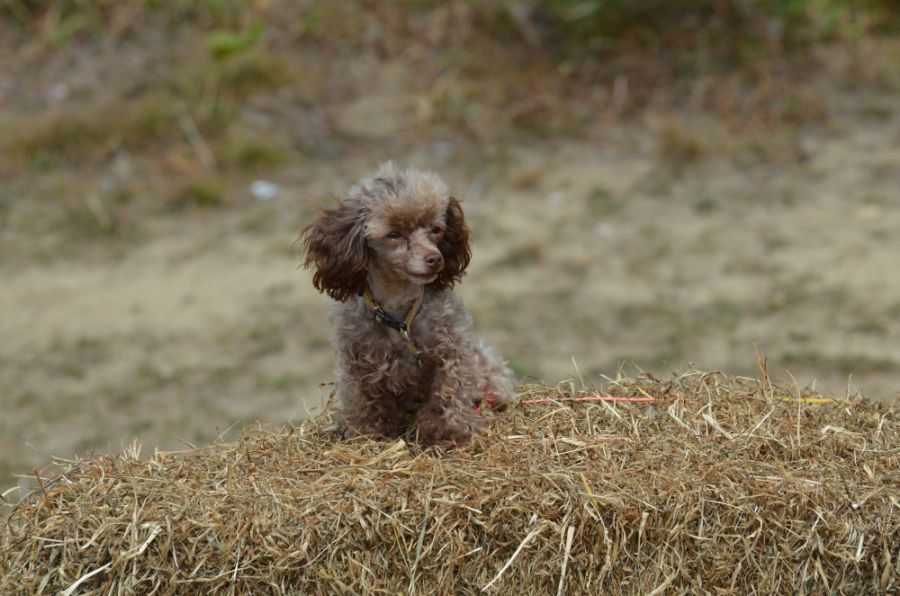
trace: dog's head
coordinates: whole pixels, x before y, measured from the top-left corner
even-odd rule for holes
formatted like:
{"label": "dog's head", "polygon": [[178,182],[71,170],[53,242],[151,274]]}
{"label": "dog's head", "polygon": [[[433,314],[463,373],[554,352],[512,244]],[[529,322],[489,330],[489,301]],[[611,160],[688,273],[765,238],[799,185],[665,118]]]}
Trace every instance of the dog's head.
{"label": "dog's head", "polygon": [[462,276],[471,258],[467,228],[460,203],[450,195],[446,184],[435,174],[415,169],[399,170],[391,161],[382,165],[374,175],[361,180],[348,191],[347,198],[335,207],[322,210],[316,220],[302,232],[301,242],[306,254],[304,265],[315,268],[313,283],[318,290],[326,292],[336,300],[343,301],[362,292],[370,271],[377,270],[380,274],[440,290],[452,287]]}

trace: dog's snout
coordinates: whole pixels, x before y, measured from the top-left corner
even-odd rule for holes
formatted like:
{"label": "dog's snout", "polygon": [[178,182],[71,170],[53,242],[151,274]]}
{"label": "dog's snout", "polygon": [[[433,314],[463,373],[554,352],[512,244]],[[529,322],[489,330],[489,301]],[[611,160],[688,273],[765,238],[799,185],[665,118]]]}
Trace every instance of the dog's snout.
{"label": "dog's snout", "polygon": [[443,264],[443,258],[440,252],[436,252],[430,254],[426,256],[424,260],[427,265],[432,268],[437,268]]}

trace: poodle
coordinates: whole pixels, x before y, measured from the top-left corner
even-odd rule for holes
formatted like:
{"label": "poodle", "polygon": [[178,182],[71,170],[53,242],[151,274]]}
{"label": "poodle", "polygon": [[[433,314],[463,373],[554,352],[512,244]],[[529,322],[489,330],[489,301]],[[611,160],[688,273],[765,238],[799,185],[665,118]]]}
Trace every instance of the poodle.
{"label": "poodle", "polygon": [[350,188],[345,199],[335,207],[321,210],[316,220],[303,231],[299,242],[305,254],[304,266],[314,268],[313,285],[321,292],[325,292],[335,301],[331,318],[335,328],[334,343],[338,356],[336,382],[339,399],[338,415],[346,436],[367,435],[397,437],[413,429],[421,444],[449,448],[465,444],[485,423],[481,410],[482,401],[492,408],[500,408],[513,397],[514,377],[509,367],[493,348],[470,338],[471,319],[458,296],[451,289],[463,275],[471,257],[468,239],[469,233],[459,201],[450,195],[447,185],[434,173],[413,169],[401,170],[388,161],[373,175],[364,178]]}

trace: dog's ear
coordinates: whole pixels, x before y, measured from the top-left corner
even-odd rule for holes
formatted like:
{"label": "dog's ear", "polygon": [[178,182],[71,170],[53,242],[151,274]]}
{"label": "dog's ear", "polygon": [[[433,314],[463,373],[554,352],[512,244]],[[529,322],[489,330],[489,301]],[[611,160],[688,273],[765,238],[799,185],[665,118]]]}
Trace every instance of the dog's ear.
{"label": "dog's ear", "polygon": [[320,291],[324,291],[336,301],[344,301],[362,292],[365,286],[367,271],[367,251],[364,234],[364,217],[360,206],[345,201],[336,207],[322,210],[316,220],[301,232],[299,244],[305,254],[304,267],[314,267],[313,285]]}
{"label": "dog's ear", "polygon": [[462,208],[458,200],[451,196],[447,209],[444,235],[439,247],[444,259],[444,267],[436,280],[431,284],[435,289],[440,290],[452,287],[463,275],[471,259],[471,253],[469,245],[469,230],[466,224]]}

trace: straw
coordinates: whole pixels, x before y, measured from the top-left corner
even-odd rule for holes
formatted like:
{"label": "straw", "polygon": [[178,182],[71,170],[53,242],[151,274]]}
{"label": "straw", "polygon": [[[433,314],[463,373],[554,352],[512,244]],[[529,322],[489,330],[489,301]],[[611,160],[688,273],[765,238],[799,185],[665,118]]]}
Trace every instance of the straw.
{"label": "straw", "polygon": [[[298,428],[247,427],[237,441],[139,459],[136,447],[117,456],[97,455],[59,462],[62,474],[42,473],[39,490],[24,497],[0,529],[0,594],[168,594],[425,593],[491,594],[810,593],[882,593],[900,590],[900,425],[892,408],[853,397],[834,407],[819,401],[830,397],[742,377],[691,371],[668,379],[618,379],[604,388],[531,385],[519,388],[525,400],[491,416],[487,428],[467,447],[445,454],[421,449],[411,439],[340,441],[327,414]],[[638,395],[657,398],[652,402],[582,400],[587,397],[627,398]],[[23,496],[4,491],[8,502]]]}

